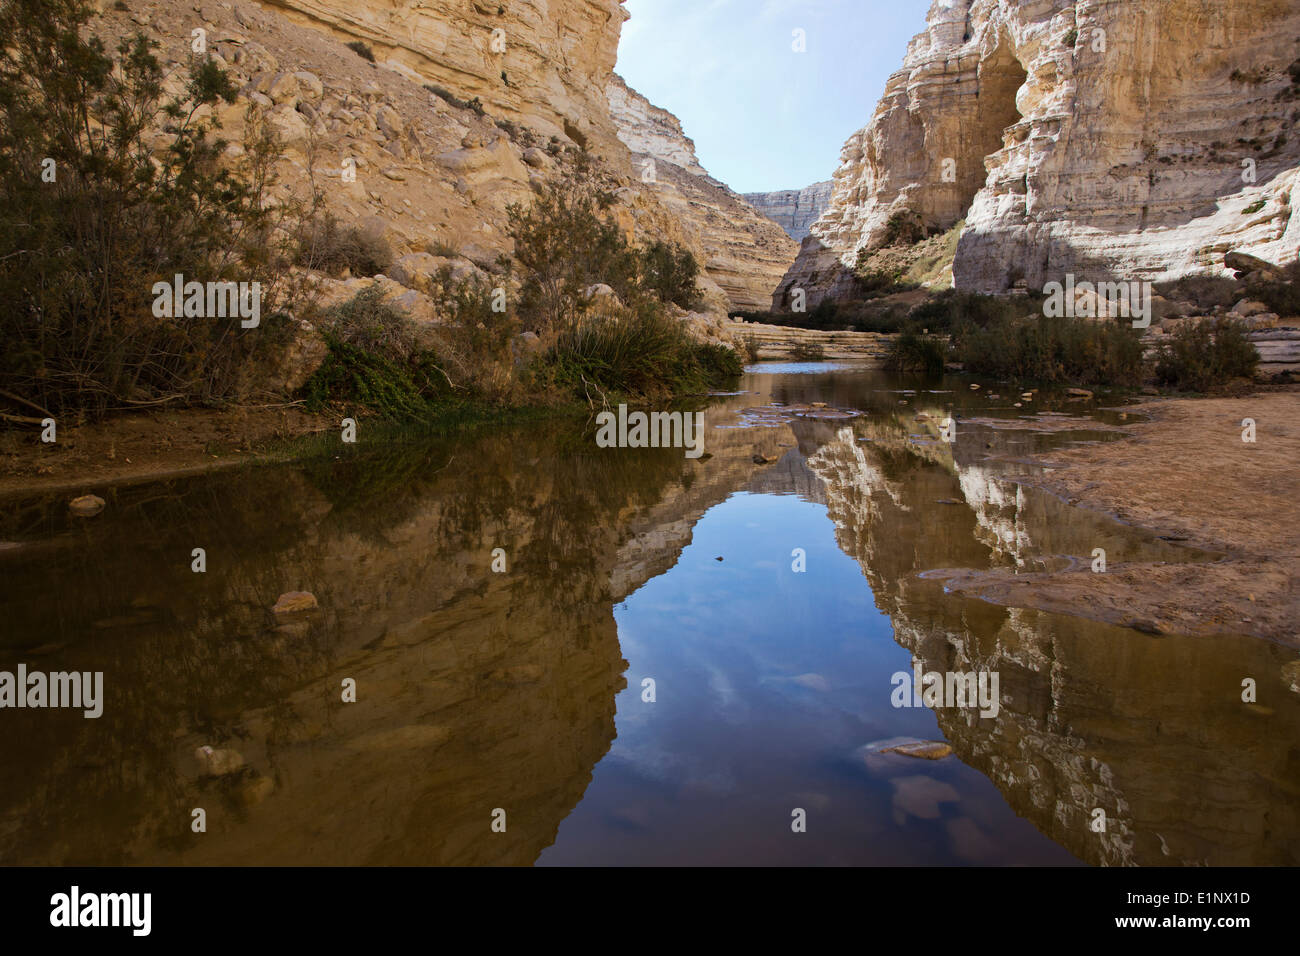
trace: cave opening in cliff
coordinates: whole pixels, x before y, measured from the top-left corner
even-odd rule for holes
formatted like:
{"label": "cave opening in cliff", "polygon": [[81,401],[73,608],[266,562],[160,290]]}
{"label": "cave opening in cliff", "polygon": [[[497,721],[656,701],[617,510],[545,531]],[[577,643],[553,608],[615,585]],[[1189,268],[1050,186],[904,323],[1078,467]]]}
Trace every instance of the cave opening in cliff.
{"label": "cave opening in cliff", "polygon": [[985,162],[987,157],[1003,148],[1005,132],[1023,118],[1017,104],[1017,94],[1028,78],[1027,72],[1016,56],[1009,41],[1003,39],[991,56],[983,60],[979,66],[976,93],[977,104],[963,141],[968,153],[958,159],[957,218],[964,218],[976,194],[985,184],[987,173]]}

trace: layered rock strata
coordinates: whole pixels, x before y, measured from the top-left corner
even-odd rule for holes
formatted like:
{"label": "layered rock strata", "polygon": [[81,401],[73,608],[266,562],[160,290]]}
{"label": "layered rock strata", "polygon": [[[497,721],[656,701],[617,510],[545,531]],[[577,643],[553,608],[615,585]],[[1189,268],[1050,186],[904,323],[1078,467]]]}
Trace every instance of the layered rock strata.
{"label": "layered rock strata", "polygon": [[1300,174],[1300,143],[1291,130],[1300,109],[1300,7],[1285,0],[1255,0],[1213,5],[1194,0],[1040,0],[934,0],[923,32],[912,39],[901,69],[890,77],[870,124],[850,137],[842,151],[829,207],[815,225],[775,297],[777,307],[788,302],[791,288],[806,288],[810,304],[852,288],[846,277],[860,253],[892,238],[891,219],[903,214],[935,233],[966,219],[953,270],[958,289],[1004,292],[1021,280],[1033,288],[1072,272],[1081,278],[1155,280],[1193,273],[1225,274],[1224,253],[1244,249],[1274,264],[1294,260],[1300,248],[1300,224],[1292,215],[1292,191]]}
{"label": "layered rock strata", "polygon": [[801,189],[741,194],[743,198],[760,213],[778,224],[795,242],[801,242],[809,233],[812,224],[818,220],[829,205],[833,183],[830,179]]}
{"label": "layered rock strata", "polygon": [[722,289],[732,310],[766,310],[774,290],[798,251],[793,241],[772,221],[757,211],[742,197],[711,176],[699,165],[692,142],[682,131],[679,121],[671,113],[653,106],[615,74],[608,87],[608,97],[620,140],[629,148],[640,185],[671,211],[695,246],[702,250],[702,270]]}

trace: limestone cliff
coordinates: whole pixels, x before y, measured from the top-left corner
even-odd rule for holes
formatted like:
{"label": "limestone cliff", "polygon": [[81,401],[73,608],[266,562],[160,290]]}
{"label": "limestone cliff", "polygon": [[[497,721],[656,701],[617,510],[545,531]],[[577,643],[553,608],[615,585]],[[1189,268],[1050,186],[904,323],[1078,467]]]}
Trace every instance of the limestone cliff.
{"label": "limestone cliff", "polygon": [[619,0],[513,0],[509,3],[426,0],[416,3],[378,3],[353,0],[264,0],[265,6],[281,10],[291,21],[319,28],[340,41],[363,41],[371,47],[378,62],[425,83],[442,85],[465,101],[477,97],[491,114],[524,123],[548,135],[564,133],[567,127],[608,142],[614,132],[604,100],[605,83],[615,64],[622,22],[628,18]]}
{"label": "limestone cliff", "polygon": [[892,216],[907,210],[934,233],[966,219],[953,271],[956,287],[996,293],[1023,279],[1033,288],[1072,272],[1084,278],[1156,279],[1197,272],[1224,273],[1224,252],[1243,249],[1273,262],[1294,259],[1300,247],[1300,224],[1292,219],[1291,191],[1300,172],[1300,143],[1291,132],[1300,94],[1300,7],[1288,0],[1240,0],[1215,5],[1198,0],[1038,0],[934,0],[924,30],[911,41],[901,69],[890,77],[871,122],[844,144],[829,207],[815,225],[774,300],[780,306],[795,286],[808,289],[810,304],[846,289],[845,274],[860,250],[882,243]]}
{"label": "limestone cliff", "polygon": [[773,192],[742,194],[743,198],[758,211],[781,226],[792,239],[800,243],[809,233],[811,225],[819,219],[829,204],[833,182],[828,180],[797,190],[785,190]]}
{"label": "limestone cliff", "polygon": [[642,190],[648,190],[673,213],[702,254],[701,264],[705,272],[726,294],[730,308],[737,310],[766,310],[773,291],[797,253],[796,245],[771,221],[755,210],[745,199],[708,175],[695,157],[694,144],[683,132],[677,117],[651,104],[615,74],[606,90],[619,138],[630,150]]}
{"label": "limestone cliff", "polygon": [[[527,0],[505,4],[434,0],[417,4],[356,3],[333,0],[238,0],[179,6],[157,0],[134,0],[125,8],[103,3],[92,29],[110,44],[138,31],[157,43],[169,93],[182,91],[194,29],[205,30],[206,52],[234,79],[239,99],[216,112],[232,158],[241,155],[250,107],[263,113],[283,143],[270,201],[285,207],[318,191],[340,224],[380,237],[393,249],[395,262],[379,280],[388,301],[423,323],[440,322],[439,306],[428,295],[430,275],[449,264],[457,275],[498,271],[498,256],[511,253],[507,207],[525,203],[573,162],[573,150],[585,151],[617,198],[612,214],[632,242],[665,240],[689,246],[701,264],[704,305],[685,320],[697,337],[729,343],[725,309],[764,303],[795,254],[788,241],[719,183],[681,171],[682,188],[670,188],[677,167],[665,163],[664,184],[644,183],[633,155],[621,139],[607,94],[625,12],[618,0]],[[673,156],[668,140],[690,146],[671,116],[644,103],[647,125],[665,130],[654,146]],[[315,277],[325,303],[351,296],[371,275],[337,279]]]}

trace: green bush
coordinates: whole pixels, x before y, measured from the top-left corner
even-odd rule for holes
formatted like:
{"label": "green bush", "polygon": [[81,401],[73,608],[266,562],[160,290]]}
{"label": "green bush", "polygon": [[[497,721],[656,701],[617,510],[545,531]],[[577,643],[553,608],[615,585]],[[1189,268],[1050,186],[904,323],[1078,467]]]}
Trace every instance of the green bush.
{"label": "green bush", "polygon": [[0,237],[0,386],[22,421],[33,413],[101,415],[109,409],[175,402],[212,401],[234,396],[244,387],[251,349],[266,347],[264,329],[242,329],[239,318],[154,317],[152,285],[181,273],[188,281],[261,283],[263,318],[284,310],[289,251],[275,238],[286,214],[264,203],[279,152],[272,133],[257,113],[250,113],[244,158],[233,169],[218,161],[225,146],[214,119],[194,119],[196,106],[235,102],[235,85],[211,58],[192,62],[184,92],[174,99],[163,95],[163,69],[154,54],[157,44],[139,35],[121,41],[112,56],[87,28],[91,10],[83,0],[8,0],[0,5]]}
{"label": "green bush", "polygon": [[805,362],[819,362],[825,360],[825,350],[821,345],[814,343],[798,343],[791,351],[791,357],[794,361]]}
{"label": "green bush", "polygon": [[515,203],[508,208],[509,228],[521,277],[520,310],[528,329],[547,334],[579,320],[590,308],[584,291],[595,284],[608,284],[625,304],[635,309],[644,300],[690,308],[698,299],[698,264],[690,251],[675,244],[655,242],[639,249],[632,248],[607,212],[614,200],[607,184],[599,179],[590,161],[581,153],[564,179],[548,185],[529,208]]}
{"label": "green bush", "polygon": [[486,115],[480,99],[476,97],[469,101],[463,100],[444,88],[434,84],[425,84],[423,88],[439,97],[452,106],[458,109],[474,111],[479,116]]}
{"label": "green bush", "polygon": [[665,303],[674,303],[686,309],[692,308],[701,296],[697,283],[699,268],[694,255],[688,250],[681,246],[660,241],[656,241],[640,250],[640,263],[643,286]]}
{"label": "green bush", "polygon": [[919,215],[911,209],[903,209],[891,215],[887,222],[883,242],[884,246],[907,245],[912,245],[926,238],[926,230]]}
{"label": "green bush", "polygon": [[377,283],[372,283],[361,290],[352,298],[326,311],[317,321],[318,327],[326,334],[345,344],[400,362],[408,361],[420,348],[413,325],[403,312],[385,302],[383,290]]}
{"label": "green bush", "polygon": [[330,348],[326,360],[302,389],[309,408],[318,409],[331,402],[361,406],[391,420],[404,421],[427,419],[432,415],[434,403],[448,395],[453,386],[433,348],[404,313],[385,302],[381,286],[372,283],[351,299],[328,310],[316,320]]}
{"label": "green bush", "polygon": [[1131,387],[1141,383],[1143,370],[1143,349],[1139,335],[1128,323],[1034,316],[1026,318],[997,318],[982,327],[971,321],[954,327],[952,338],[955,358],[971,372],[992,376],[1003,380],[1124,386]]}
{"label": "green bush", "polygon": [[934,332],[950,330],[965,323],[984,328],[991,323],[1024,315],[1032,306],[1032,302],[1024,298],[1009,298],[970,293],[948,289],[913,308],[908,314],[907,319],[911,323]]}
{"label": "green bush", "polygon": [[1258,351],[1246,336],[1245,330],[1239,323],[1207,319],[1194,323],[1184,323],[1173,334],[1172,341],[1160,344],[1156,362],[1156,378],[1159,383],[1185,390],[1204,392],[1237,378],[1253,379],[1259,360]]}
{"label": "green bush", "polygon": [[326,335],[329,351],[325,361],[303,388],[308,408],[317,411],[329,403],[355,404],[395,421],[412,421],[427,418],[431,412],[429,381],[422,379],[417,371],[389,359]]}
{"label": "green bush", "polygon": [[1300,316],[1300,263],[1293,262],[1283,268],[1281,279],[1267,279],[1255,276],[1248,277],[1245,283],[1246,297],[1261,301],[1273,312],[1281,316]]}

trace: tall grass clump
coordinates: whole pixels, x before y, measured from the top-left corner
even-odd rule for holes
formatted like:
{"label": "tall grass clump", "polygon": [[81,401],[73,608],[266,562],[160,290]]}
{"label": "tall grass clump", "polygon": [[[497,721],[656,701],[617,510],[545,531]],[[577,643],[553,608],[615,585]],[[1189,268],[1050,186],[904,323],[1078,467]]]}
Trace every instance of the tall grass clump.
{"label": "tall grass clump", "polygon": [[659,398],[700,391],[726,384],[742,374],[741,358],[735,351],[724,346],[698,343],[691,339],[679,321],[652,307],[620,316],[594,314],[584,318],[561,331],[548,358],[550,374],[555,382],[592,401],[612,395],[647,398]]}
{"label": "tall grass clump", "polygon": [[884,367],[888,370],[899,372],[919,372],[932,376],[942,375],[944,369],[947,347],[943,338],[924,334],[913,328],[909,328],[900,334],[889,344],[883,362]]}

